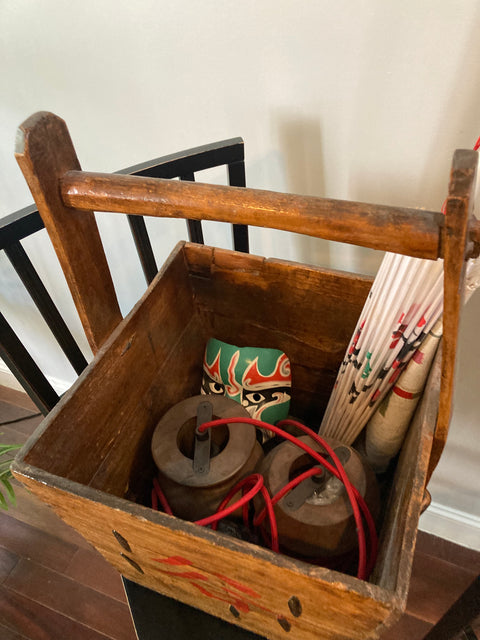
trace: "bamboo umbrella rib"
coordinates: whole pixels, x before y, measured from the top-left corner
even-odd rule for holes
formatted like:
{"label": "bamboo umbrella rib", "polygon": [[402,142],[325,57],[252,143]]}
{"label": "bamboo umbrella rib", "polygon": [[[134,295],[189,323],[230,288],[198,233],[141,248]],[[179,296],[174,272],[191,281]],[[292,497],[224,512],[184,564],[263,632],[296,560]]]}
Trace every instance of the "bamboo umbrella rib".
{"label": "bamboo umbrella rib", "polygon": [[374,409],[393,385],[399,374],[441,314],[443,305],[443,261],[435,262],[392,254],[386,254],[361,314],[354,333],[337,376],[334,388],[321,425],[321,432],[351,444],[365,425]]}

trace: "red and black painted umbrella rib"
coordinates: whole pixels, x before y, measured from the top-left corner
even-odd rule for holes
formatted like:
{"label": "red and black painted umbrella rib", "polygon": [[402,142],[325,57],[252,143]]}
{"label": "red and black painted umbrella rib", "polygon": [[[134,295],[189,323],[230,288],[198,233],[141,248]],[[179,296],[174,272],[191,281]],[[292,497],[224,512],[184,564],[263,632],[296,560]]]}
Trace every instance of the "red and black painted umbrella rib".
{"label": "red and black painted umbrella rib", "polygon": [[366,424],[381,400],[394,384],[412,356],[428,334],[431,328],[442,314],[443,276],[443,264],[440,260],[435,262],[391,254],[386,254],[373,285],[342,363],[321,427],[321,433],[346,443],[351,444]]}

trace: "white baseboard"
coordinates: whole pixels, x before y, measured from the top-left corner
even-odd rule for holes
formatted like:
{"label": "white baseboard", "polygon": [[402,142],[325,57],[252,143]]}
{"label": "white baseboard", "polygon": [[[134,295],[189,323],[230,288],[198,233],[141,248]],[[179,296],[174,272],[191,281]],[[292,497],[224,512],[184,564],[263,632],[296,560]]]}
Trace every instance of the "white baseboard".
{"label": "white baseboard", "polygon": [[[0,360],[0,385],[21,391],[25,391],[22,386],[8,368],[4,362]],[[50,383],[56,392],[60,395],[67,391],[73,383],[64,380],[48,376],[47,379]]]}
{"label": "white baseboard", "polygon": [[426,511],[420,518],[419,528],[423,531],[448,540],[455,543],[468,548],[480,551],[480,517],[456,509],[432,502]]}

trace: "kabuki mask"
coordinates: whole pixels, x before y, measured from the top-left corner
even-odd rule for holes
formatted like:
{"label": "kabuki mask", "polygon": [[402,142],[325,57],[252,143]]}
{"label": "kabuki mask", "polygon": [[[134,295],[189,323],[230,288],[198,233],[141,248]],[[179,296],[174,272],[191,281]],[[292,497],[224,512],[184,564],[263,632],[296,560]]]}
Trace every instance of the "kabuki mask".
{"label": "kabuki mask", "polygon": [[223,395],[240,403],[247,410],[251,417],[272,424],[288,417],[291,393],[291,377],[290,362],[285,353],[276,349],[248,347],[240,348],[215,339],[210,339],[207,343],[203,365],[202,394]]}

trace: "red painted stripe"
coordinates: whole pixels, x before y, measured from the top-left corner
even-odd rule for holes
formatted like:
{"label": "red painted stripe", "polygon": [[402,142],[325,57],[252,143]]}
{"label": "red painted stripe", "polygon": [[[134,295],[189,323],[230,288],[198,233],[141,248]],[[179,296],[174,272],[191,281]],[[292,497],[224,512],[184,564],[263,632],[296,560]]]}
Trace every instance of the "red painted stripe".
{"label": "red painted stripe", "polygon": [[416,393],[412,393],[404,390],[397,386],[396,386],[394,387],[393,388],[393,392],[400,397],[411,400],[421,395],[421,392]]}
{"label": "red painted stripe", "polygon": [[187,565],[193,565],[192,561],[180,556],[170,556],[172,557],[162,558],[153,558],[154,561],[161,563],[165,563],[171,565],[178,565],[182,566]]}
{"label": "red painted stripe", "polygon": [[422,351],[418,350],[417,350],[413,356],[412,358],[414,362],[420,365],[422,364],[425,358],[425,354]]}

